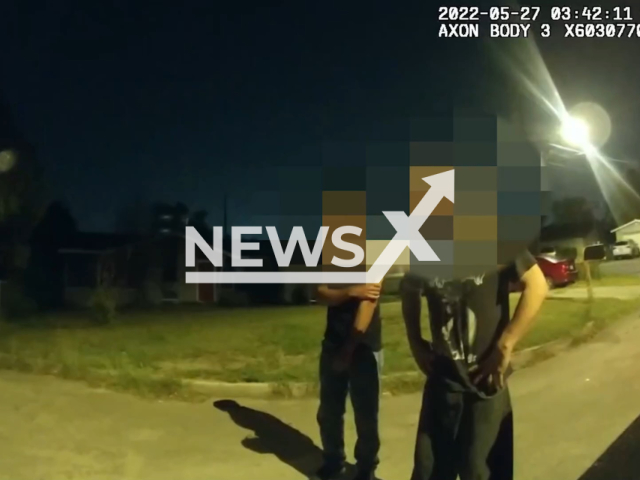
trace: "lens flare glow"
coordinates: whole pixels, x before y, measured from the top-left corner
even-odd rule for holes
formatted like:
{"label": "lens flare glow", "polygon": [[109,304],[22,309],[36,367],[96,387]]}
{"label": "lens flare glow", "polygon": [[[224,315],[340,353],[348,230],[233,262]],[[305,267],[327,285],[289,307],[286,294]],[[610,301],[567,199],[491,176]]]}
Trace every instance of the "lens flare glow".
{"label": "lens flare glow", "polygon": [[589,103],[589,108],[579,105],[569,111],[562,100],[534,38],[530,37],[507,43],[492,43],[493,52],[509,74],[514,77],[521,91],[534,102],[537,112],[543,112],[546,120],[541,122],[534,120],[531,130],[531,139],[541,146],[543,152],[553,150],[559,144],[561,148],[570,147],[576,151],[572,162],[562,162],[556,165],[563,168],[578,167],[585,163],[577,161],[582,155],[592,171],[599,188],[611,212],[619,224],[628,220],[630,204],[640,205],[640,196],[623,176],[615,164],[630,163],[605,156],[600,149],[608,139],[611,132],[611,120],[601,106]]}
{"label": "lens flare glow", "polygon": [[590,129],[588,124],[582,119],[569,116],[562,121],[560,134],[562,139],[571,146],[586,150],[590,145]]}

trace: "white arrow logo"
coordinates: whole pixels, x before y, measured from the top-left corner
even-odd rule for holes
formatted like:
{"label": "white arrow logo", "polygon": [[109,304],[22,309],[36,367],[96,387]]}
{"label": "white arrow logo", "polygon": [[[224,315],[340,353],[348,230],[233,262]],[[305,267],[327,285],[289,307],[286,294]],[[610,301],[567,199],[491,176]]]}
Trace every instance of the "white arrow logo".
{"label": "white arrow logo", "polygon": [[396,234],[367,272],[367,283],[379,283],[401,255],[405,248],[409,247],[419,261],[439,261],[440,259],[419,231],[423,224],[444,197],[454,203],[454,169],[421,179],[431,186],[409,217],[403,212],[382,212],[396,230]]}

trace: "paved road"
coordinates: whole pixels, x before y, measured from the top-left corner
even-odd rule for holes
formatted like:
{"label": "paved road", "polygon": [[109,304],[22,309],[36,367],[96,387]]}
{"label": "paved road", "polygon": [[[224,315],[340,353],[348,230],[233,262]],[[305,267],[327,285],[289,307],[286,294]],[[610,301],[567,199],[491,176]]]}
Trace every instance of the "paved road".
{"label": "paved road", "polygon": [[[91,390],[83,386],[54,379],[8,373],[0,373],[0,411],[3,425],[0,434],[0,480],[6,480],[291,480],[302,479],[319,454],[314,401],[240,401],[247,409],[233,417],[210,404],[192,405],[170,402],[147,402],[127,395]],[[597,341],[517,373],[512,382],[516,420],[517,480],[577,480],[640,414],[640,384],[637,373],[640,360],[640,318],[620,324]],[[407,479],[410,471],[419,395],[384,397],[381,416],[383,448],[380,475],[385,480]],[[597,476],[585,477],[581,480],[638,478],[637,469],[631,473],[632,460],[619,455]],[[347,440],[353,446],[353,424],[350,415],[347,421]],[[638,451],[638,435],[629,440]]]}
{"label": "paved road", "polygon": [[[637,454],[640,443],[640,415],[618,438],[596,462],[579,480],[637,480],[640,469],[640,455]],[[626,468],[620,468],[621,465]]]}
{"label": "paved road", "polygon": [[604,275],[640,275],[640,258],[635,259],[625,260],[619,260],[606,262],[601,264],[600,269]]}

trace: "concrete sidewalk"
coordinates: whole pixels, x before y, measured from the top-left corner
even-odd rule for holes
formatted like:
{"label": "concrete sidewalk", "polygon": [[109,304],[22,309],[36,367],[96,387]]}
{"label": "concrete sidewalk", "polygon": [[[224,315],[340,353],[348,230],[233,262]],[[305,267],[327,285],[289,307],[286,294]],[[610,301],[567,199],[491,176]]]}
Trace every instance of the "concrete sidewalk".
{"label": "concrete sidewalk", "polygon": [[[592,288],[595,298],[611,298],[625,300],[631,300],[640,298],[640,286],[636,285],[630,285],[626,286],[601,286]],[[587,298],[587,288],[558,288],[550,291],[549,296],[553,298],[570,298],[583,299]]]}
{"label": "concrete sidewalk", "polygon": [[[239,402],[249,408],[242,417],[234,419],[210,404],[193,405],[170,402],[147,402],[127,395],[91,390],[81,385],[48,378],[2,373],[0,377],[0,413],[4,421],[0,434],[0,479],[15,480],[116,480],[293,480],[306,478],[303,474],[319,456],[317,428],[315,422],[316,401],[311,400],[280,401],[248,400]],[[640,362],[640,320],[623,322],[596,340],[536,366],[517,372],[512,381],[516,422],[516,452],[517,480],[576,480],[640,413],[640,384],[637,373]],[[411,468],[413,445],[420,398],[416,395],[384,398],[382,408],[382,445],[380,475],[385,480],[408,479]],[[350,414],[347,420],[347,444],[353,447],[354,431]]]}

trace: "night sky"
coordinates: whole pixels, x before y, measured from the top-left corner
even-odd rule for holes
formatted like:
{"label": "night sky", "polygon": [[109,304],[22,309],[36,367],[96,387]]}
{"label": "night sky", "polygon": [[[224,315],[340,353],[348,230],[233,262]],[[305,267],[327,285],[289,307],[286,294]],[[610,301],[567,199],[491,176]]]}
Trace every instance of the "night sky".
{"label": "night sky", "polygon": [[[106,230],[112,228],[117,210],[137,197],[150,201],[182,201],[192,209],[207,209],[212,222],[220,222],[223,192],[227,191],[234,223],[264,223],[264,215],[301,215],[318,208],[325,172],[327,144],[360,139],[380,141],[402,140],[407,128],[388,120],[429,116],[459,97],[479,97],[491,83],[490,62],[476,40],[437,39],[437,5],[430,2],[284,2],[282,7],[245,3],[218,6],[215,2],[188,1],[183,4],[161,0],[154,2],[116,1],[17,2],[2,7],[0,92],[11,106],[23,133],[36,147],[54,197],[67,199],[83,230]],[[589,100],[602,104],[612,117],[614,134],[607,147],[612,155],[633,160],[638,149],[637,121],[640,96],[637,85],[639,40],[586,39],[564,40],[560,34],[539,43],[552,77],[566,103]],[[561,189],[577,193],[591,189],[588,170],[583,170]],[[367,162],[343,152],[332,159],[338,165],[362,168]]]}

